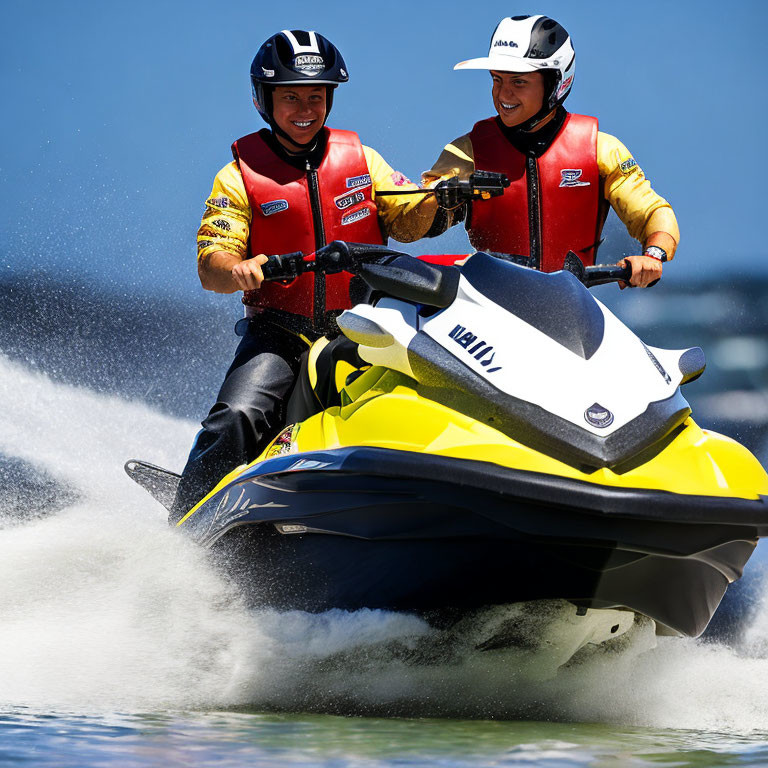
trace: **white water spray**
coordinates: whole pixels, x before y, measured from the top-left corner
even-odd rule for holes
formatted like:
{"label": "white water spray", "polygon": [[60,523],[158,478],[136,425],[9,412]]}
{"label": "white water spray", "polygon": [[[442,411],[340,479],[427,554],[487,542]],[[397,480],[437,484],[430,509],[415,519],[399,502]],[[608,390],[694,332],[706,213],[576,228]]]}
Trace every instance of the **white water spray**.
{"label": "white water spray", "polygon": [[56,513],[14,525],[0,498],[0,706],[52,709],[145,711],[176,708],[252,706],[409,714],[554,718],[651,726],[743,732],[768,728],[768,608],[760,611],[739,650],[693,641],[662,639],[655,646],[642,630],[622,651],[593,653],[548,679],[532,681],[518,672],[519,658],[509,651],[476,652],[468,636],[447,647],[442,636],[419,619],[379,611],[315,614],[246,611],[236,590],[196,547],[166,528],[164,511],[125,476],[121,467],[127,458],[143,458],[171,468],[181,467],[196,426],[158,413],[141,404],[56,383],[0,356],[0,398],[5,408],[0,451],[74,488],[81,498]]}

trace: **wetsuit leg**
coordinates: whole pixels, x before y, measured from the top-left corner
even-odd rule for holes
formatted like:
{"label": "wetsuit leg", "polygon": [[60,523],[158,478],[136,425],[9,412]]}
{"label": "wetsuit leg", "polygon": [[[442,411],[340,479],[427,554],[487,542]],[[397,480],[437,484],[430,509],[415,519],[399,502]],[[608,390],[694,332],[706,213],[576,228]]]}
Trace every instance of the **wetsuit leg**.
{"label": "wetsuit leg", "polygon": [[237,350],[214,404],[204,421],[193,446],[179,484],[170,520],[175,523],[229,471],[256,458],[283,425],[285,403],[294,385],[306,346],[298,337],[272,325],[251,323]]}

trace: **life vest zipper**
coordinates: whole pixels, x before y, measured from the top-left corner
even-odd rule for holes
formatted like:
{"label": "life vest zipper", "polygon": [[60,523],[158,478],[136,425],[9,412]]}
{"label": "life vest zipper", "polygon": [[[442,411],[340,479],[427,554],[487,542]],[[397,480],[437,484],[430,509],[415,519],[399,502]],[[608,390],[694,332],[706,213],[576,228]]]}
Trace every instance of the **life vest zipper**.
{"label": "life vest zipper", "polygon": [[540,199],[540,188],[537,159],[529,155],[526,159],[527,171],[528,212],[529,218],[530,267],[541,270],[541,222]]}
{"label": "life vest zipper", "polygon": [[[317,170],[311,167],[308,159],[306,165],[307,180],[313,224],[314,237],[316,250],[320,248],[326,244],[326,237],[324,227],[317,174]],[[325,324],[326,292],[326,283],[325,276],[317,272],[314,275],[313,306],[313,324],[316,331],[322,332]]]}

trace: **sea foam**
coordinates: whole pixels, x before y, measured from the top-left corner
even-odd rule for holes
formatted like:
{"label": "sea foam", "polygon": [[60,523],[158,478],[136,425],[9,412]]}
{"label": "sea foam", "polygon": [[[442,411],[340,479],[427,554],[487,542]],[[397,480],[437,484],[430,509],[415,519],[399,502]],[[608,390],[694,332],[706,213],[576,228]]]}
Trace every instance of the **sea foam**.
{"label": "sea foam", "polygon": [[498,623],[501,607],[479,616],[479,625],[450,633],[436,630],[417,617],[378,611],[308,613],[247,610],[237,590],[200,549],[166,527],[164,510],[126,477],[121,467],[127,458],[143,458],[174,469],[180,468],[197,425],[169,417],[142,404],[60,383],[0,356],[0,399],[6,405],[0,453],[60,483],[74,494],[52,515],[35,509],[34,492],[28,502],[31,513],[18,522],[19,501],[0,510],[0,707],[137,712],[165,709],[231,708],[309,710],[361,714],[551,719],[742,732],[764,728],[768,719],[768,606],[756,605],[755,616],[740,642],[732,646],[675,638],[657,638],[642,625],[619,645],[588,651],[560,670],[532,669],[520,652],[475,650],[482,623]]}

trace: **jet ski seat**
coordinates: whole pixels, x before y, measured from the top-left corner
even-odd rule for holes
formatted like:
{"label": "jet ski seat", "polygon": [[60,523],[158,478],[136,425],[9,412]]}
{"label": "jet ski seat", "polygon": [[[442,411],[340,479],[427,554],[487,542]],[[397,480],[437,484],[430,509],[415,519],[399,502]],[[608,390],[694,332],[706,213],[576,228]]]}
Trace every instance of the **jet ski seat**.
{"label": "jet ski seat", "polygon": [[315,343],[303,357],[297,381],[286,408],[286,424],[298,423],[328,408],[341,405],[341,389],[370,367],[358,354],[358,345],[342,334],[333,339],[324,338]]}

